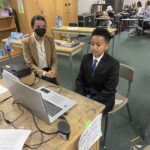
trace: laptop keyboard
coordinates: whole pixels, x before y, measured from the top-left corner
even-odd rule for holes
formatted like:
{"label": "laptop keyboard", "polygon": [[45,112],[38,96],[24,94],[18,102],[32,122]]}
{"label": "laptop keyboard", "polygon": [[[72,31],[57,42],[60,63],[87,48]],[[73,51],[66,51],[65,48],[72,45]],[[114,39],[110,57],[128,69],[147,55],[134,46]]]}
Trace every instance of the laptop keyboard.
{"label": "laptop keyboard", "polygon": [[48,114],[49,115],[52,117],[54,116],[62,110],[63,109],[50,102],[45,100],[43,100],[43,101],[46,111]]}

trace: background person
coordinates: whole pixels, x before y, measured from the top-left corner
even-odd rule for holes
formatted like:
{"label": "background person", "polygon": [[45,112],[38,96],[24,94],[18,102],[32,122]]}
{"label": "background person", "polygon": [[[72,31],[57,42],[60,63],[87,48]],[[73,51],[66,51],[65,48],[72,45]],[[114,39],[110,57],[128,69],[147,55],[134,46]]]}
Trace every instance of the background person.
{"label": "background person", "polygon": [[143,30],[148,29],[150,28],[150,1],[146,1],[145,5],[145,9],[143,11],[143,20],[140,20],[139,23],[140,28],[138,29],[142,30],[143,28]]}
{"label": "background person", "polygon": [[139,0],[137,3],[136,16],[144,15],[143,14],[143,9],[142,4]]}

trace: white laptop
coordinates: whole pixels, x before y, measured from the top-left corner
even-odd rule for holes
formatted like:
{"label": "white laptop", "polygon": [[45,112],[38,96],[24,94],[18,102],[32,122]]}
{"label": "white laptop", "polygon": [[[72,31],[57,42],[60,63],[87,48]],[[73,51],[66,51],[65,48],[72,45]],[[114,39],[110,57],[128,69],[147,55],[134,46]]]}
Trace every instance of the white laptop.
{"label": "white laptop", "polygon": [[29,109],[39,118],[47,123],[51,123],[66,112],[76,104],[76,103],[68,98],[57,93],[47,88],[43,87],[38,88],[37,90],[33,89],[30,87],[11,77],[6,75],[3,75],[3,78],[5,82],[6,86],[10,91],[15,102],[23,105]]}

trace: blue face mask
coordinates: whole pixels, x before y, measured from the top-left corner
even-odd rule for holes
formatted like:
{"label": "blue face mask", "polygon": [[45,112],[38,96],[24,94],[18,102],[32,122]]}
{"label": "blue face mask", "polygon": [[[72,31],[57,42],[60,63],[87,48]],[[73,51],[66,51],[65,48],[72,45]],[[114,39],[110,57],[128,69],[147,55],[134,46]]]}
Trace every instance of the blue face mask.
{"label": "blue face mask", "polygon": [[43,37],[46,32],[46,29],[44,28],[37,28],[36,30],[35,28],[35,32],[39,37]]}

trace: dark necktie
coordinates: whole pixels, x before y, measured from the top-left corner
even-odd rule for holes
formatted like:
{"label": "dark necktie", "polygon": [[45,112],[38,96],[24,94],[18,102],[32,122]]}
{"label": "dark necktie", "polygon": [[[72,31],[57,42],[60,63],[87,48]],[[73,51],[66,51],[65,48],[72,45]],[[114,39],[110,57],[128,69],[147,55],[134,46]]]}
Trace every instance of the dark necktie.
{"label": "dark necktie", "polygon": [[92,69],[92,75],[94,75],[96,67],[97,61],[98,63],[97,59],[95,59],[93,60]]}

